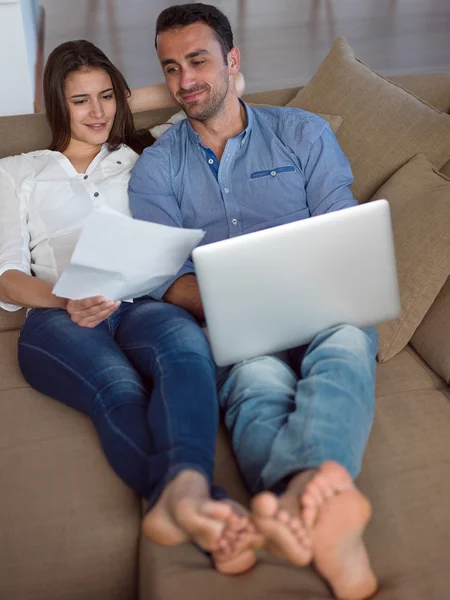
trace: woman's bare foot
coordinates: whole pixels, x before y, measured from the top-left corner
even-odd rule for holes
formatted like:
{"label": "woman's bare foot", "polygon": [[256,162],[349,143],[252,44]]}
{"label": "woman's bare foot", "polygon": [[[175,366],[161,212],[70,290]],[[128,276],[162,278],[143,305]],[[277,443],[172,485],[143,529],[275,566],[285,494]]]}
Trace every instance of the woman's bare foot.
{"label": "woman's bare foot", "polygon": [[224,531],[233,512],[232,505],[223,501],[216,501],[211,499],[207,480],[198,471],[186,470],[179,473],[165,488],[156,504],[143,519],[142,528],[143,533],[152,541],[161,545],[172,546],[188,541],[193,541],[206,550],[213,551],[218,549]]}
{"label": "woman's bare foot", "polygon": [[256,561],[255,549],[263,547],[265,541],[263,536],[257,532],[254,526],[250,521],[248,511],[242,506],[236,502],[230,499],[226,499],[225,502],[231,505],[232,509],[232,514],[228,519],[219,544],[219,550],[212,552],[212,559],[217,570],[222,573],[228,575],[239,574],[249,570],[255,565]]}
{"label": "woman's bare foot", "polygon": [[266,549],[276,556],[284,558],[296,566],[305,566],[312,560],[312,541],[303,521],[301,513],[301,507],[298,500],[304,490],[307,483],[313,476],[315,471],[305,471],[292,478],[285,492],[278,497],[270,492],[264,492],[257,495],[252,502],[252,519],[258,531],[266,537]]}
{"label": "woman's bare foot", "polygon": [[369,502],[355,487],[348,472],[339,464],[330,461],[324,463],[313,478],[307,485],[305,491],[300,500],[305,522],[311,525],[312,550],[314,566],[330,585],[336,597],[342,600],[363,600],[374,594],[377,588],[377,581],[372,569],[362,537],[371,515],[371,508]]}
{"label": "woman's bare foot", "polygon": [[263,545],[263,538],[255,530],[249,519],[247,511],[237,503],[230,499],[218,501],[211,499],[207,480],[197,471],[187,470],[181,472],[167,485],[157,503],[144,518],[142,526],[143,533],[152,541],[161,545],[172,546],[188,541],[194,542],[204,549],[212,553],[212,559],[217,570],[225,574],[237,574],[249,570],[256,562],[254,549]]}

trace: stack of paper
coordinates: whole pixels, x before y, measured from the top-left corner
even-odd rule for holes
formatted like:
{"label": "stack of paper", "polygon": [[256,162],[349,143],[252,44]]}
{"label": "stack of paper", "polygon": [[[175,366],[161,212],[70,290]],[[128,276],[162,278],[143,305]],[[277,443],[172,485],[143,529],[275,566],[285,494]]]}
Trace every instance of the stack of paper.
{"label": "stack of paper", "polygon": [[53,293],[58,296],[71,299],[80,299],[100,295],[112,300],[120,300],[136,298],[151,292],[177,273],[185,261],[204,236],[205,231],[185,229],[136,220],[105,207],[93,211],[85,223],[70,262],[55,285]]}

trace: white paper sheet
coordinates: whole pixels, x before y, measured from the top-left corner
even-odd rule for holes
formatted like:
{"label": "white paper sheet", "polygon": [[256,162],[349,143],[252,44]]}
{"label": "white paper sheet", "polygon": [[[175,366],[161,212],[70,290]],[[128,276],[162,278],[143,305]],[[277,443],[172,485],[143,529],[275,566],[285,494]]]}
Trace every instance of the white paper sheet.
{"label": "white paper sheet", "polygon": [[206,234],[201,230],[192,230],[172,227],[136,220],[105,207],[93,211],[86,221],[70,261],[54,287],[53,293],[58,296],[71,299],[80,299],[100,295],[112,300],[121,300],[139,297],[152,291],[176,274],[192,251]]}

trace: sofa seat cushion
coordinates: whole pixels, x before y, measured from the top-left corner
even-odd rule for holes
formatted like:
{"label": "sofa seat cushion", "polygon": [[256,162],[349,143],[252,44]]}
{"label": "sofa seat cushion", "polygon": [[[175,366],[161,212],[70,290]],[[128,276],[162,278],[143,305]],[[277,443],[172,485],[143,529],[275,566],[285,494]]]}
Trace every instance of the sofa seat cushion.
{"label": "sofa seat cushion", "polygon": [[409,344],[405,349],[389,361],[382,363],[377,363],[376,372],[376,399],[395,394],[440,389],[444,389],[446,385],[442,378],[440,378]]}
{"label": "sofa seat cushion", "polygon": [[450,537],[450,520],[448,516],[448,500],[450,493],[450,478],[447,471],[450,461],[449,433],[450,429],[450,395],[448,389],[396,393],[377,399],[376,418],[367,450],[362,473],[358,481],[359,485],[372,501],[374,512],[366,537],[374,568],[380,577],[380,592],[374,597],[378,600],[406,600],[431,598],[441,600],[448,598],[450,559],[448,548]]}
{"label": "sofa seat cushion", "polygon": [[12,312],[0,308],[0,332],[5,331],[15,330],[20,328],[25,318],[26,310],[24,309]]}
{"label": "sofa seat cushion", "polygon": [[[140,509],[138,499],[118,478],[107,463],[90,420],[77,412],[26,387],[0,391],[0,463],[1,483],[0,506],[0,598],[36,600],[112,600],[135,600],[137,549],[140,527]],[[2,333],[0,343],[5,341]],[[3,369],[0,379],[6,374]]]}
{"label": "sofa seat cushion", "polygon": [[424,152],[436,168],[441,168],[450,158],[450,116],[437,110],[409,92],[377,74],[357,59],[353,51],[344,38],[338,38],[332,49],[310,81],[289,104],[313,112],[341,115],[343,121],[337,136],[343,150],[351,164],[355,180],[352,191],[359,202],[368,201],[384,182],[414,155]]}

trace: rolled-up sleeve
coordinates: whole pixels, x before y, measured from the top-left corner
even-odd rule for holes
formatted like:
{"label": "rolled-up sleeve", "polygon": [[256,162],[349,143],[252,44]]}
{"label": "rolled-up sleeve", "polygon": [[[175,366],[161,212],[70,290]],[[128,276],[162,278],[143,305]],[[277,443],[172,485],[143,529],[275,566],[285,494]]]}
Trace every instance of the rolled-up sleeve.
{"label": "rolled-up sleeve", "polygon": [[[183,227],[181,212],[177,199],[172,188],[168,166],[168,158],[164,152],[155,147],[150,147],[141,155],[133,169],[128,189],[130,202],[130,208],[134,218],[175,227]],[[188,258],[177,274],[149,294],[154,300],[161,300],[171,285],[180,277],[185,274],[196,273],[192,261]]]}
{"label": "rolled-up sleeve", "polygon": [[[8,270],[19,270],[31,276],[30,262],[31,263],[29,244],[30,244],[30,237],[27,225],[27,213],[25,201],[17,194],[16,185],[12,177],[5,168],[0,167],[0,276]],[[0,307],[8,311],[20,310],[20,306],[0,302]]]}
{"label": "rolled-up sleeve", "polygon": [[349,162],[328,124],[322,119],[314,118],[303,126],[298,136],[299,140],[299,155],[302,160],[306,183],[306,197],[311,216],[315,216],[357,205],[350,187],[353,182],[353,176]]}

